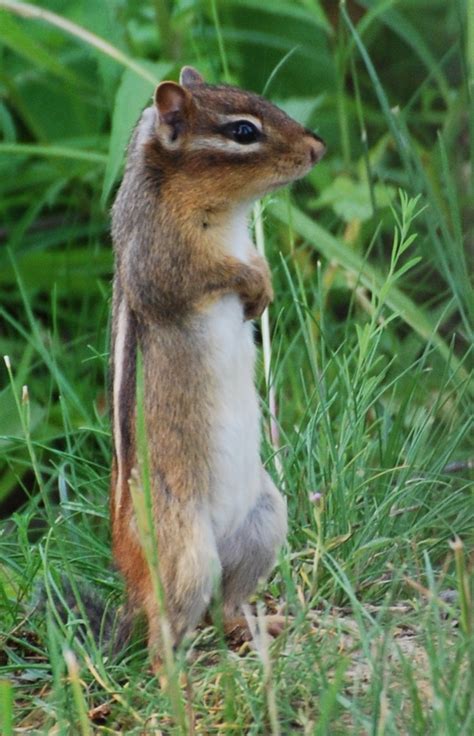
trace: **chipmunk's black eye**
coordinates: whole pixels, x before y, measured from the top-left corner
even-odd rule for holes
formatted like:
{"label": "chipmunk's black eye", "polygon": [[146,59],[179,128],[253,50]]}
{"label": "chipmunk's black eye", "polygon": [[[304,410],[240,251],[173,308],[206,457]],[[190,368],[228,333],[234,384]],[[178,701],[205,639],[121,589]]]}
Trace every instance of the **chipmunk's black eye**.
{"label": "chipmunk's black eye", "polygon": [[259,140],[260,134],[259,130],[252,122],[245,120],[239,120],[228,125],[226,129],[226,134],[237,143],[245,145],[253,143]]}

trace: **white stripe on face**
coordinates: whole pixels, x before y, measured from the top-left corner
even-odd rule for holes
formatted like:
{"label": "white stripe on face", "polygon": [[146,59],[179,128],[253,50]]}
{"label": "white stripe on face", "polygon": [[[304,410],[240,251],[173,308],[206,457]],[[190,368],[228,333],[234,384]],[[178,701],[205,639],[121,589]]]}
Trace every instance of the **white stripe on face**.
{"label": "white stripe on face", "polygon": [[262,123],[260,119],[250,114],[244,113],[240,114],[218,114],[216,117],[219,124],[225,125],[229,123],[240,121],[247,121],[251,123],[262,133]]}
{"label": "white stripe on face", "polygon": [[186,145],[187,150],[216,150],[229,153],[236,153],[244,155],[249,153],[253,153],[261,149],[262,143],[259,141],[247,144],[242,144],[222,136],[214,135],[216,136],[197,136],[189,141]]}

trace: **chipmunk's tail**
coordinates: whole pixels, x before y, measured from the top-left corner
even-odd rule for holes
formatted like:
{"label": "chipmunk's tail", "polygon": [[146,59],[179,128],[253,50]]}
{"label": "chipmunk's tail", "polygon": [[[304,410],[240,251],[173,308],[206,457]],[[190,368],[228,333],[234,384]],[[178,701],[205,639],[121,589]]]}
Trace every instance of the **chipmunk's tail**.
{"label": "chipmunk's tail", "polygon": [[130,639],[133,626],[133,616],[127,606],[119,606],[105,599],[91,583],[76,579],[72,580],[63,573],[56,584],[47,585],[42,582],[36,590],[32,613],[45,615],[49,613],[54,621],[72,631],[75,637],[84,644],[90,636],[104,654],[116,656],[125,649]]}

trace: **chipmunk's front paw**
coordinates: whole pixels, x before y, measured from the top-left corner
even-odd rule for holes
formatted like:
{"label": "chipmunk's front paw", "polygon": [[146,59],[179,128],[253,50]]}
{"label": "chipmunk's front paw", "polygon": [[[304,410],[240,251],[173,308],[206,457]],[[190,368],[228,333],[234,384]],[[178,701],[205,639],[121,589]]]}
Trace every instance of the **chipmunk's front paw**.
{"label": "chipmunk's front paw", "polygon": [[244,303],[244,318],[246,321],[251,320],[258,319],[263,313],[268,305],[273,299],[273,294],[269,295],[266,293],[260,296],[257,300],[252,301],[248,301]]}
{"label": "chipmunk's front paw", "polygon": [[258,319],[272,300],[274,296],[269,268],[265,260],[259,256],[254,258],[251,265],[252,275],[252,287],[243,299],[245,320],[249,320]]}

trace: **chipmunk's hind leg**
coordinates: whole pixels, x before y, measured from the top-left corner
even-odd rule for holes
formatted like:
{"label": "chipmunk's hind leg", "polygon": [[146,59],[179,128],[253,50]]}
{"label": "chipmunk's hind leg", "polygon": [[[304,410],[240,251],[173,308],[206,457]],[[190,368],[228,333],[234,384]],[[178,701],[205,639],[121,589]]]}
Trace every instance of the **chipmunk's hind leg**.
{"label": "chipmunk's hind leg", "polygon": [[229,619],[235,615],[241,605],[254,591],[260,579],[267,577],[275,561],[277,551],[285,539],[287,528],[286,503],[269,476],[262,468],[262,491],[254,508],[250,510],[242,525],[230,536],[218,541],[218,547],[222,568],[222,590],[225,618]]}
{"label": "chipmunk's hind leg", "polygon": [[[169,628],[172,647],[177,646],[187,632],[193,629],[200,621],[209,605],[212,595],[219,583],[221,572],[221,568],[213,531],[206,511],[191,509],[167,519],[166,514],[161,517],[157,530],[158,539],[159,571],[164,594],[166,617],[166,624]],[[148,633],[149,651],[156,671],[160,670],[164,655],[163,644],[163,624],[159,602],[154,591],[150,591],[144,604],[148,620]]]}

